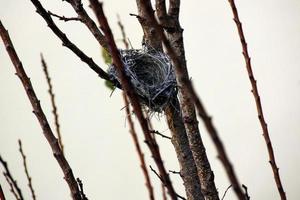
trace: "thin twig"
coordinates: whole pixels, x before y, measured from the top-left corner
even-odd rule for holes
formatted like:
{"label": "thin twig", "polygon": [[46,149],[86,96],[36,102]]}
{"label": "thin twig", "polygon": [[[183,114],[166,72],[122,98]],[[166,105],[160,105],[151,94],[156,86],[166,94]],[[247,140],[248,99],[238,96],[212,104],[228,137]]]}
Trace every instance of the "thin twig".
{"label": "thin twig", "polygon": [[151,133],[161,136],[163,138],[165,138],[171,140],[172,138],[163,134],[158,131],[153,130],[149,132],[151,132]]}
{"label": "thin twig", "polygon": [[1,186],[1,183],[0,185],[0,200],[5,200],[5,196]]}
{"label": "thin twig", "polygon": [[69,17],[61,16],[51,12],[52,11],[48,11],[49,14],[54,17],[58,18],[58,19],[66,22],[69,21],[81,21],[82,23],[82,20],[80,18],[76,17]]}
{"label": "thin twig", "polygon": [[[162,177],[157,173],[155,169],[153,169],[153,168],[151,165],[149,166],[152,172],[158,177],[165,187],[166,187],[165,183]],[[176,195],[179,199],[186,200],[186,198],[185,198],[180,195],[176,193]]]}
{"label": "thin twig", "polygon": [[162,160],[158,145],[153,139],[150,133],[147,121],[144,116],[138,99],[125,73],[123,65],[111,31],[109,27],[108,23],[102,9],[102,4],[97,1],[99,0],[90,0],[91,6],[94,11],[97,18],[106,37],[108,44],[113,60],[113,62],[116,67],[119,76],[121,80],[121,84],[126,94],[129,98],[132,106],[137,117],[139,121],[144,134],[145,140],[152,154],[152,156],[167,187],[169,194],[173,200],[177,199],[176,193],[173,187],[170,179],[168,173],[167,173]]}
{"label": "thin twig", "polygon": [[54,116],[55,127],[57,136],[58,137],[58,141],[64,155],[64,146],[62,140],[62,138],[60,130],[59,118],[56,104],[55,100],[55,96],[53,91],[53,87],[51,82],[51,78],[48,71],[48,67],[46,63],[42,54],[39,56],[41,57],[41,61],[43,69],[46,79],[48,86],[48,90],[51,100],[52,110],[53,108],[52,112]]}
{"label": "thin twig", "polygon": [[31,0],[31,1],[34,5],[38,14],[42,15],[41,16],[46,22],[48,26],[53,32],[62,42],[63,46],[67,47],[92,69],[92,70],[98,74],[98,76],[106,80],[110,80],[110,78],[108,74],[103,70],[94,62],[92,58],[89,57],[82,51],[73,43],[69,40],[65,33],[64,33],[58,28],[49,14],[44,8],[38,0]]}
{"label": "thin twig", "polygon": [[134,124],[131,117],[130,112],[130,106],[126,95],[123,91],[123,97],[125,104],[126,115],[129,123],[129,131],[132,137],[140,162],[140,165],[144,175],[145,176],[146,184],[149,194],[149,198],[150,200],[154,200],[155,199],[154,196],[153,188],[148,171],[146,166],[146,162],[144,158],[144,155],[141,149],[139,142],[138,137],[135,130]]}
{"label": "thin twig", "polygon": [[182,176],[180,171],[169,170],[170,173]]}
{"label": "thin twig", "polygon": [[88,199],[85,194],[83,189],[83,185],[82,181],[78,178],[75,180],[77,180],[79,187],[82,200],[88,200]]}
{"label": "thin twig", "polygon": [[20,79],[33,109],[33,112],[36,116],[38,120],[43,131],[43,133],[47,140],[52,150],[53,154],[61,168],[64,174],[64,177],[70,189],[73,200],[81,200],[80,193],[77,183],[75,179],[71,168],[68,162],[64,156],[60,147],[58,141],[54,135],[50,127],[47,119],[42,109],[39,101],[36,95],[33,87],[30,80],[27,75],[20,60],[17,55],[8,33],[7,31],[0,21],[0,33],[4,44],[12,62],[14,65],[16,72],[16,74]]}
{"label": "thin twig", "polygon": [[16,199],[16,200],[20,200],[19,196],[18,195],[15,190],[14,186],[12,182],[8,176],[7,173],[3,172],[3,174],[6,180],[10,187],[10,190]]}
{"label": "thin twig", "polygon": [[224,199],[228,191],[232,186],[233,185],[229,185],[225,191],[221,199],[221,200],[225,200]]}
{"label": "thin twig", "polygon": [[256,105],[259,120],[262,128],[263,134],[266,144],[269,156],[269,162],[272,168],[273,173],[277,188],[281,198],[281,200],[287,200],[286,195],[284,191],[283,185],[282,185],[278,167],[276,163],[274,152],[269,133],[266,121],[265,120],[262,106],[255,78],[253,72],[251,64],[251,60],[249,54],[246,40],[244,34],[241,21],[240,21],[237,9],[234,0],[229,0],[230,5],[233,13],[234,18],[233,19],[236,24],[242,47],[243,54],[245,61],[248,74],[252,89],[251,91],[254,97]]}
{"label": "thin twig", "polygon": [[126,33],[124,29],[124,27],[122,23],[119,15],[117,15],[118,21],[118,25],[121,31],[122,35],[122,41],[126,49],[129,49],[129,45],[127,41],[127,38]]}
{"label": "thin twig", "polygon": [[[9,170],[7,162],[3,160],[3,159],[0,154],[0,162],[4,168],[5,171],[3,173],[6,178],[6,179],[9,184],[11,188],[12,194],[13,192],[15,196],[18,200],[22,200],[24,199],[22,193],[22,192],[18,185],[16,180],[12,177],[12,175]],[[0,20],[0,32],[2,38],[2,24]]]}
{"label": "thin twig", "polygon": [[20,139],[18,141],[19,146],[19,150],[21,154],[22,157],[24,170],[28,181],[28,186],[31,192],[32,198],[34,200],[36,200],[36,196],[32,185],[32,179],[29,174],[27,165],[26,160],[26,156],[22,148],[22,143]]}
{"label": "thin twig", "polygon": [[250,200],[250,196],[248,194],[248,189],[243,183],[242,186],[245,191],[245,200]]}
{"label": "thin twig", "polygon": [[[153,188],[149,174],[146,166],[146,162],[144,158],[144,155],[141,149],[134,125],[131,115],[130,109],[130,105],[127,98],[126,94],[123,91],[123,97],[125,105],[124,107],[129,124],[129,131],[133,139],[134,144],[136,148],[137,153],[140,160],[141,168],[145,177],[146,182],[146,186],[148,190],[149,194],[149,198],[153,200],[155,199],[154,197],[154,193]],[[123,24],[121,22],[119,15],[118,16],[118,23],[120,30],[121,28],[122,36],[122,40],[126,49],[130,48],[129,47],[129,46],[126,39],[126,35]],[[151,124],[150,119],[149,122],[149,127]]]}

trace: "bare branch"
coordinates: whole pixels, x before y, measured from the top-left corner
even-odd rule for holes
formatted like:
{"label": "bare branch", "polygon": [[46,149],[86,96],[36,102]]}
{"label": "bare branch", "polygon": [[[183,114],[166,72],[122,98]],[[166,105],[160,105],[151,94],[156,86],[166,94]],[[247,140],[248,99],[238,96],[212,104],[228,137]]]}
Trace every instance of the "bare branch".
{"label": "bare branch", "polygon": [[4,27],[0,20],[0,33],[4,44],[12,62],[15,66],[16,74],[20,79],[28,97],[33,108],[33,112],[36,116],[39,122],[45,136],[52,150],[53,154],[60,166],[64,174],[64,177],[70,189],[72,196],[73,200],[81,200],[80,193],[77,183],[75,179],[71,168],[69,164],[64,156],[57,139],[55,137],[50,127],[47,119],[41,107],[40,102],[37,97],[33,88],[31,82],[26,73],[20,60],[17,55],[9,36],[7,31]]}
{"label": "bare branch", "polygon": [[153,188],[148,171],[146,166],[146,162],[144,158],[144,155],[141,149],[139,142],[138,137],[135,130],[134,124],[131,117],[130,112],[130,106],[127,98],[125,93],[123,91],[123,97],[125,104],[126,115],[129,123],[129,131],[132,137],[140,162],[140,165],[144,175],[145,176],[146,184],[149,194],[149,198],[150,200],[154,200],[155,199],[154,196]]}
{"label": "bare branch", "polygon": [[38,0],[31,0],[31,1],[34,5],[36,8],[37,13],[41,15],[48,25],[48,26],[62,42],[64,47],[65,46],[68,48],[75,54],[84,62],[95,72],[102,78],[110,81],[110,78],[108,74],[103,70],[94,62],[92,58],[89,57],[83,52],[74,44],[69,40],[65,33],[62,32],[56,25],[47,11],[46,11]]}
{"label": "bare branch", "polygon": [[221,199],[221,200],[225,200],[224,199],[228,191],[232,186],[233,185],[229,185],[225,191]]}
{"label": "bare branch", "polygon": [[75,180],[77,180],[79,187],[82,200],[88,200],[88,199],[85,194],[83,189],[83,185],[82,181],[78,178]]}
{"label": "bare branch", "polygon": [[[11,188],[11,192],[13,193],[17,200],[24,200],[21,189],[19,187],[16,180],[12,177],[12,174],[11,174],[6,161],[4,161],[0,154],[0,162],[4,168],[4,172],[3,173],[5,177]],[[2,26],[3,28],[1,21],[0,22],[0,32],[2,38]]]}
{"label": "bare branch", "polygon": [[81,21],[82,23],[82,20],[80,18],[76,17],[69,17],[61,16],[51,12],[52,11],[48,11],[49,14],[54,17],[58,18],[58,19],[66,22],[69,21]]}
{"label": "bare branch", "polygon": [[22,147],[22,143],[20,139],[18,141],[19,146],[19,150],[21,154],[23,162],[24,169],[28,182],[28,186],[31,192],[31,193],[33,200],[36,200],[36,198],[34,190],[32,184],[32,179],[29,174],[27,165],[26,160],[26,156],[24,152],[23,151]]}
{"label": "bare branch", "polygon": [[174,174],[182,176],[180,171],[169,170],[169,172]]}
{"label": "bare branch", "polygon": [[91,6],[94,11],[97,18],[106,37],[113,60],[113,62],[116,67],[119,76],[121,80],[121,84],[126,94],[129,98],[132,105],[135,113],[139,121],[144,134],[145,140],[152,154],[154,160],[164,181],[168,190],[169,194],[173,200],[178,199],[175,192],[168,174],[164,166],[160,153],[159,148],[155,141],[151,135],[149,129],[147,121],[144,116],[140,105],[137,97],[133,90],[127,77],[124,70],[123,65],[112,34],[107,22],[106,18],[104,15],[102,8],[102,4],[95,0],[90,0]]}
{"label": "bare branch", "polygon": [[[160,179],[164,186],[166,186],[164,182],[164,179],[156,172],[157,171],[153,169],[151,165],[149,166],[152,172]],[[185,200],[187,199],[181,196],[176,193],[176,196],[180,199]]]}
{"label": "bare branch", "polygon": [[124,45],[126,49],[129,49],[129,45],[127,41],[127,37],[125,32],[124,27],[122,23],[119,15],[117,15],[118,21],[118,25],[121,31],[122,35],[122,40]]}
{"label": "bare branch", "polygon": [[5,200],[5,196],[2,189],[1,184],[0,185],[0,200]]}
{"label": "bare branch", "polygon": [[56,104],[55,100],[55,96],[53,91],[53,87],[51,82],[51,78],[48,71],[48,67],[46,63],[42,54],[41,55],[41,61],[43,69],[46,79],[48,86],[48,90],[51,100],[51,104],[53,109],[52,112],[54,116],[55,125],[57,137],[58,137],[58,141],[64,155],[64,146],[62,140],[60,129],[59,118]]}
{"label": "bare branch", "polygon": [[[218,193],[214,181],[214,175],[211,169],[200,134],[198,127],[198,122],[196,116],[195,109],[193,103],[193,98],[191,98],[191,94],[192,87],[188,75],[186,64],[184,48],[183,43],[182,29],[179,23],[178,18],[176,15],[179,10],[179,1],[173,1],[175,2],[174,6],[178,6],[178,8],[172,8],[175,16],[173,22],[174,26],[172,32],[169,32],[169,37],[172,42],[172,46],[177,47],[173,49],[162,28],[158,23],[155,18],[152,12],[150,12],[152,8],[149,0],[142,0],[141,6],[143,6],[146,13],[147,18],[150,22],[152,27],[154,27],[158,34],[159,38],[163,43],[167,53],[169,57],[170,57],[175,68],[177,82],[179,87],[179,93],[180,103],[182,111],[182,115],[189,141],[190,148],[192,152],[193,157],[196,164],[201,185],[202,192],[205,197],[209,199],[219,200]],[[168,28],[167,32],[171,30]]]}
{"label": "bare branch", "polygon": [[287,200],[286,195],[284,191],[283,185],[282,185],[278,167],[276,163],[274,152],[269,133],[266,121],[265,120],[262,106],[255,78],[253,72],[251,64],[251,60],[248,51],[248,49],[241,22],[240,21],[237,9],[234,0],[229,0],[230,5],[233,13],[234,19],[235,22],[237,27],[240,40],[242,46],[244,59],[245,59],[246,67],[251,85],[252,86],[252,90],[251,90],[255,100],[258,116],[262,129],[268,152],[269,156],[269,162],[271,166],[278,191],[282,200]]}
{"label": "bare branch", "polygon": [[18,195],[15,190],[13,183],[8,176],[7,173],[3,172],[3,174],[6,180],[10,187],[10,190],[14,196],[16,200],[20,200],[19,196]]}
{"label": "bare branch", "polygon": [[245,200],[250,200],[250,196],[248,194],[248,189],[243,183],[242,186],[245,191]]}
{"label": "bare branch", "polygon": [[81,0],[67,0],[68,4],[69,2],[73,8],[78,15],[78,16],[81,20],[86,26],[94,36],[95,38],[102,47],[108,51],[108,47],[107,42],[104,35],[101,32],[94,21],[90,18],[83,6]]}
{"label": "bare branch", "polygon": [[149,132],[151,132],[151,133],[161,136],[163,138],[165,138],[171,140],[172,138],[163,134],[158,131],[153,130]]}

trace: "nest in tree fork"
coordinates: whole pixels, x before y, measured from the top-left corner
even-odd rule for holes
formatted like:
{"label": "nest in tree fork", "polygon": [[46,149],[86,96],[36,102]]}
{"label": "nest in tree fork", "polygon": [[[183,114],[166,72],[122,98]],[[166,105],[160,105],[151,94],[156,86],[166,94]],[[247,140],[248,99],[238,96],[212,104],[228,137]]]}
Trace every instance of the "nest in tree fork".
{"label": "nest in tree fork", "polygon": [[[150,111],[155,112],[162,112],[166,106],[167,106],[171,103],[172,99],[176,97],[177,93],[177,86],[175,74],[172,66],[170,60],[167,55],[162,52],[159,52],[152,49],[151,50],[144,48],[145,49],[140,49],[120,50],[120,54],[124,66],[125,72],[129,79],[134,89],[140,100],[143,105],[148,107]],[[109,68],[108,72],[112,79],[113,80],[119,83],[121,82],[117,74],[115,67],[112,64]]]}

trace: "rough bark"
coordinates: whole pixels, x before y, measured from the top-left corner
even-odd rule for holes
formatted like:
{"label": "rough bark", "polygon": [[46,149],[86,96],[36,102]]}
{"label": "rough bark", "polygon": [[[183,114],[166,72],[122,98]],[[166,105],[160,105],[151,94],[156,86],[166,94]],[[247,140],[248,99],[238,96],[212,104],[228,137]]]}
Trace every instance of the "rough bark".
{"label": "rough bark", "polygon": [[198,177],[197,170],[189,144],[189,143],[183,122],[181,116],[179,103],[177,99],[175,99],[172,104],[166,108],[165,112],[169,128],[172,134],[172,138],[171,140],[176,152],[177,156],[180,166],[180,174],[184,183],[186,194],[188,200],[204,200],[203,193],[202,195],[201,189],[200,182]]}
{"label": "rough bark", "polygon": [[[172,143],[175,149],[177,156],[181,169],[182,177],[185,187],[187,198],[191,200],[194,199],[204,199],[203,194],[202,196],[201,188],[194,159],[192,155],[185,129],[181,115],[180,110],[180,106],[177,99],[173,103],[173,105],[168,107],[165,111],[166,116],[168,125],[172,133]],[[151,21],[147,16],[147,11],[153,12],[150,0],[147,3],[151,9],[147,9],[142,5],[145,1],[137,0],[138,14],[138,18],[143,28],[144,34],[144,41],[146,45],[149,45],[157,51],[161,51],[162,49],[161,41],[157,39],[160,37],[156,30]],[[158,15],[160,19],[168,19],[165,17],[166,13],[165,1],[156,1],[156,6]]]}

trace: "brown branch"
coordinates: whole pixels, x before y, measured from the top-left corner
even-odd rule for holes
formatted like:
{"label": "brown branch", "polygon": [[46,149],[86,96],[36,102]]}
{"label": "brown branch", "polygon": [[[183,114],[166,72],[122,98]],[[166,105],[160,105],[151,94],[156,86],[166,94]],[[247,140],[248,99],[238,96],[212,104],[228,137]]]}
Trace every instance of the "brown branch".
{"label": "brown branch", "polygon": [[129,49],[129,45],[127,41],[127,37],[125,32],[124,27],[122,23],[119,15],[117,15],[118,21],[118,25],[121,31],[122,35],[122,41],[125,47],[125,49]]}
{"label": "brown branch", "polygon": [[113,36],[103,12],[102,8],[102,4],[95,0],[90,0],[91,6],[94,11],[97,18],[106,37],[111,55],[112,55],[113,61],[119,76],[121,80],[121,84],[126,94],[129,98],[132,106],[137,117],[139,121],[144,134],[145,140],[151,152],[153,158],[165,183],[168,190],[169,194],[173,200],[177,199],[176,192],[175,192],[168,174],[164,166],[160,153],[159,148],[157,144],[151,135],[149,129],[147,121],[144,116],[138,99],[126,75],[124,70],[122,61],[120,57],[119,52],[114,41]]}
{"label": "brown branch", "polygon": [[171,140],[172,138],[161,133],[159,131],[151,130],[150,132],[157,135],[162,136],[160,137],[165,138]]}
{"label": "brown branch", "polygon": [[258,116],[262,129],[268,152],[269,156],[269,162],[271,166],[278,191],[282,200],[286,200],[287,199],[284,190],[279,173],[279,169],[277,166],[276,162],[273,148],[269,134],[268,128],[265,120],[262,106],[255,78],[252,70],[251,61],[248,51],[247,43],[244,34],[242,26],[242,24],[240,21],[237,9],[234,0],[229,0],[230,5],[233,13],[234,18],[233,18],[235,22],[237,27],[240,40],[242,46],[244,59],[245,59],[246,67],[251,85],[252,86],[252,90],[251,90],[255,100]]}
{"label": "brown branch", "polygon": [[78,178],[76,179],[77,181],[79,186],[81,197],[82,200],[88,200],[88,199],[85,194],[83,189],[83,185],[82,181]]}
{"label": "brown branch", "polygon": [[80,18],[76,17],[69,17],[61,16],[51,12],[52,11],[48,11],[49,14],[54,17],[58,18],[58,19],[66,22],[69,21],[81,21],[82,23],[82,20]]}
{"label": "brown branch", "polygon": [[23,151],[22,147],[22,143],[20,139],[18,141],[19,146],[19,150],[21,154],[22,157],[24,170],[28,181],[28,186],[31,192],[32,198],[34,200],[36,200],[36,198],[34,190],[32,184],[32,179],[29,174],[27,165],[26,160],[26,156],[24,152]]}
{"label": "brown branch", "polygon": [[103,70],[94,62],[92,58],[89,57],[83,52],[73,43],[69,40],[65,33],[64,33],[58,28],[49,14],[44,8],[38,0],[31,0],[31,1],[34,5],[36,8],[36,12],[41,15],[41,16],[46,22],[48,26],[53,32],[62,42],[63,46],[67,47],[92,69],[95,72],[102,78],[110,81],[110,78],[108,74]]}
{"label": "brown branch", "polygon": [[182,111],[182,115],[184,123],[188,137],[190,148],[192,152],[193,157],[196,164],[201,185],[202,192],[205,197],[209,199],[219,200],[218,193],[214,181],[214,175],[211,169],[200,134],[198,127],[198,122],[196,116],[195,109],[193,103],[193,99],[190,94],[192,87],[188,75],[186,64],[183,42],[182,29],[179,23],[177,14],[179,13],[179,1],[174,1],[178,7],[176,8],[172,8],[172,17],[174,26],[172,31],[168,28],[169,37],[172,42],[173,47],[172,47],[163,30],[156,20],[153,13],[149,11],[151,11],[151,4],[149,0],[142,0],[143,3],[141,4],[147,12],[147,18],[151,23],[151,24],[156,30],[159,36],[159,38],[163,43],[167,53],[171,59],[175,69],[177,81],[179,88],[179,93],[180,103]]}
{"label": "brown branch", "polygon": [[[146,186],[148,190],[149,194],[149,198],[152,200],[154,200],[154,193],[153,188],[148,171],[146,166],[146,162],[144,158],[144,155],[141,149],[134,125],[132,118],[131,119],[130,105],[127,98],[126,94],[123,91],[123,98],[125,105],[125,110],[126,114],[129,124],[129,131],[133,139],[134,144],[139,158],[140,160],[140,165],[142,170],[145,177],[146,182]],[[122,33],[122,40],[126,49],[130,48],[129,47],[129,46],[126,39],[126,35],[123,24],[122,24],[119,15],[118,17],[118,24],[120,29]],[[149,118],[148,117],[149,121],[148,122],[150,127],[151,127],[151,123]]]}
{"label": "brown branch", "polygon": [[221,199],[221,200],[225,200],[224,199],[228,191],[232,186],[233,185],[229,185],[225,191]]}
{"label": "brown branch", "polygon": [[129,123],[129,131],[132,137],[140,162],[140,165],[144,175],[146,182],[146,186],[148,190],[149,194],[149,199],[153,200],[155,199],[154,196],[153,188],[148,171],[146,166],[146,162],[144,158],[144,155],[141,149],[139,142],[138,137],[135,130],[134,124],[131,117],[130,112],[130,106],[127,98],[124,92],[123,93],[123,97],[125,104],[126,108],[125,106],[126,115]]}
{"label": "brown branch", "polygon": [[62,140],[60,129],[59,118],[57,108],[55,101],[55,96],[53,91],[53,87],[51,82],[51,78],[48,71],[48,67],[46,63],[42,54],[39,56],[41,57],[41,61],[43,69],[46,79],[48,86],[48,90],[51,100],[51,104],[53,109],[52,112],[54,116],[54,120],[55,124],[56,132],[58,139],[58,141],[64,155],[64,146]]}
{"label": "brown branch", "polygon": [[[0,162],[4,168],[4,172],[3,173],[5,177],[11,188],[11,192],[13,193],[17,200],[22,200],[24,199],[22,193],[22,192],[18,185],[16,180],[12,177],[12,175],[9,170],[7,162],[3,160],[3,159],[0,154]],[[1,21],[0,22],[0,32],[2,38],[2,26],[3,28]]]}
{"label": "brown branch", "polygon": [[0,185],[0,200],[5,200],[5,196],[1,186],[1,183]]}
{"label": "brown branch", "polygon": [[[153,169],[153,168],[151,165],[149,166],[151,170],[160,180],[163,184],[165,186],[166,186],[163,178],[157,173],[155,169]],[[176,193],[176,196],[180,199],[185,200],[187,199],[181,196]]]}
{"label": "brown branch", "polygon": [[161,183],[162,197],[163,200],[167,200],[166,190],[164,185],[165,184]]}
{"label": "brown branch", "polygon": [[250,200],[250,196],[248,194],[248,189],[243,183],[242,186],[245,191],[245,200]]}
{"label": "brown branch", "polygon": [[0,21],[0,33],[4,44],[12,62],[15,66],[16,74],[20,79],[28,97],[33,108],[33,112],[36,116],[38,120],[43,131],[43,133],[47,140],[52,150],[53,154],[62,170],[64,174],[64,177],[70,189],[73,200],[81,200],[79,189],[71,168],[69,164],[64,156],[57,139],[55,137],[50,127],[46,117],[41,107],[40,102],[37,97],[35,93],[30,80],[27,75],[19,58],[18,57],[11,41],[8,33]]}
{"label": "brown branch", "polygon": [[16,199],[16,200],[20,200],[19,196],[18,195],[15,190],[14,186],[12,182],[8,176],[7,173],[3,172],[3,174],[6,180],[10,187],[10,190]]}
{"label": "brown branch", "polygon": [[101,46],[108,51],[108,45],[104,35],[101,32],[94,21],[90,18],[83,6],[81,0],[67,0],[68,4],[69,2],[70,4],[78,15],[78,16],[81,20],[83,22],[93,35],[100,45]]}

